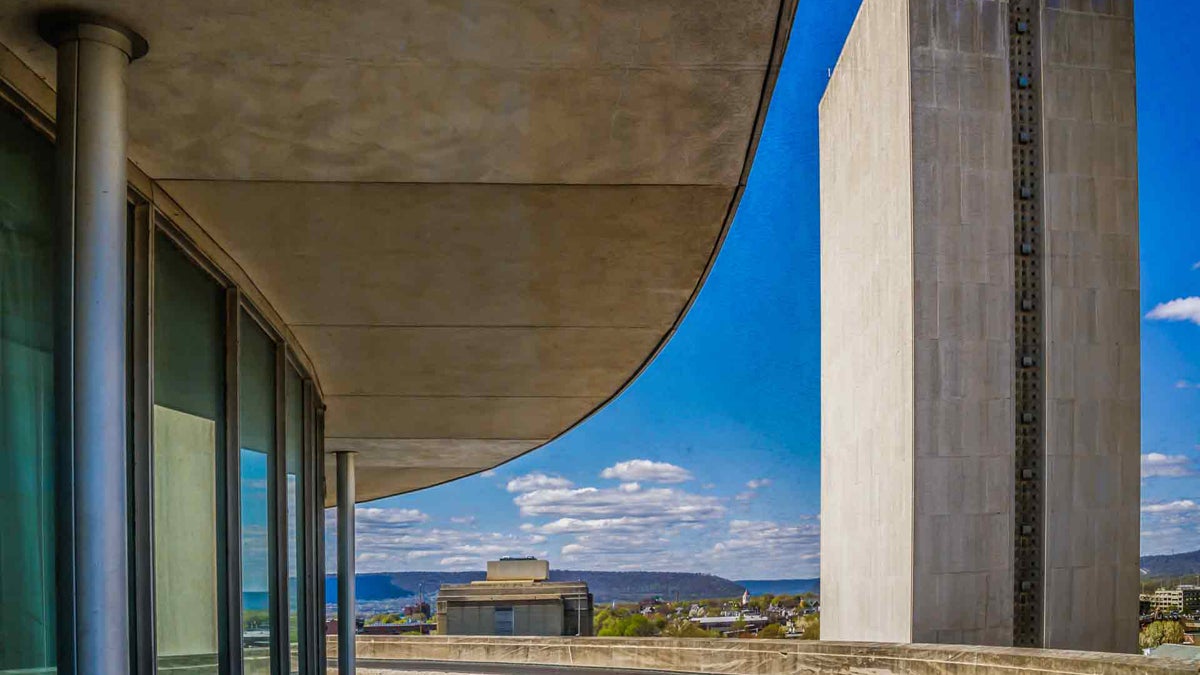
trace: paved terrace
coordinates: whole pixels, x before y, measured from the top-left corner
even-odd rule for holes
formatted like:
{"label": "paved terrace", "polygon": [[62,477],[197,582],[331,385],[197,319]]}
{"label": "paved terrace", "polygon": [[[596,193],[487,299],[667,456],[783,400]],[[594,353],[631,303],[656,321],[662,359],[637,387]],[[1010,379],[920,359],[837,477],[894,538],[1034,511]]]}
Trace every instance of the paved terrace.
{"label": "paved terrace", "polygon": [[[841,673],[870,673],[874,675],[1011,675],[1019,672],[1037,675],[1198,675],[1200,666],[1179,661],[1139,656],[1053,650],[932,645],[776,640],[572,638],[422,637],[387,636],[357,638],[358,673],[368,675],[401,672],[449,673],[467,672],[503,675],[514,672],[550,674],[604,669],[608,672],[651,673],[659,672],[731,675],[763,675]],[[330,662],[335,661],[336,643],[329,641]]]}

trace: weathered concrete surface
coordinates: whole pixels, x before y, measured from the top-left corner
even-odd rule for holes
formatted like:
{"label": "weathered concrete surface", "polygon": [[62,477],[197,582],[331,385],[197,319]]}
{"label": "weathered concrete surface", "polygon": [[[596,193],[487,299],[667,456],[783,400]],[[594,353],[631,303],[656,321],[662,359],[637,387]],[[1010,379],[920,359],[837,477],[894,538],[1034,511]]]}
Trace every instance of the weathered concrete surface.
{"label": "weathered concrete surface", "polygon": [[[328,407],[326,447],[360,449],[362,501],[421,487],[495,465],[562,433],[615,394],[637,373],[676,324],[709,266],[740,194],[789,30],[795,0],[533,0],[352,0],[334,3],[282,3],[265,0],[81,0],[72,5],[114,16],[145,34],[153,48],[129,75],[131,158],[180,209],[171,216],[195,222],[260,292],[312,362]],[[50,0],[13,0],[0,6],[0,43],[53,86],[55,53],[34,34],[32,16]],[[427,454],[415,463],[404,456],[414,447]],[[431,466],[427,453],[435,448],[445,459]],[[30,97],[50,111],[44,91]]]}
{"label": "weathered concrete surface", "polygon": [[1014,350],[1013,186],[1006,3],[999,0],[911,0],[910,13],[914,229],[912,274],[915,281],[915,491],[913,640],[919,642],[1007,645],[1013,642],[1013,557],[1015,416],[1013,394]]}
{"label": "weathered concrete surface", "polygon": [[1117,0],[1110,3],[1054,2],[1043,14],[1045,96],[1048,317],[1047,326],[1047,490],[1046,495],[1047,647],[1136,650],[1140,496],[1140,343],[1137,156],[1133,0]]}
{"label": "weathered concrete surface", "polygon": [[[373,664],[367,672],[389,672],[371,660],[448,661],[504,664],[535,664],[734,675],[779,675],[829,673],[872,673],[878,675],[1012,675],[1017,672],[1038,675],[1079,675],[1086,672],[1101,675],[1197,675],[1196,664],[1150,657],[1079,652],[988,647],[957,647],[923,644],[902,645],[881,643],[772,640],[630,638],[526,638],[407,636],[361,636],[356,641],[357,658]],[[331,640],[326,645],[332,661],[337,645]]]}
{"label": "weathered concrete surface", "polygon": [[866,1],[861,10],[820,108],[821,195],[822,483],[821,570],[823,608],[822,633],[832,640],[875,640],[901,642],[912,641],[913,563],[913,395],[914,391],[912,242],[913,220],[912,163],[910,143],[912,121],[907,64],[908,0]]}
{"label": "weathered concrete surface", "polygon": [[[822,105],[823,511],[822,543],[823,633],[833,639],[866,638],[1002,645],[1013,643],[1015,488],[1014,209],[1007,1],[999,0],[866,0]],[[1046,646],[1132,652],[1135,648],[1138,538],[1138,288],[1132,1],[1047,3],[1042,12],[1045,178],[1037,184],[1046,201],[1045,409],[1045,522],[1038,524],[1047,568],[1041,638]],[[889,572],[911,573],[910,596],[879,580]],[[911,146],[911,164],[897,168],[888,163],[889,150]],[[912,323],[901,324],[896,312],[912,312]],[[894,196],[898,188],[912,194],[908,203]],[[911,370],[908,380],[892,372],[897,366]]]}

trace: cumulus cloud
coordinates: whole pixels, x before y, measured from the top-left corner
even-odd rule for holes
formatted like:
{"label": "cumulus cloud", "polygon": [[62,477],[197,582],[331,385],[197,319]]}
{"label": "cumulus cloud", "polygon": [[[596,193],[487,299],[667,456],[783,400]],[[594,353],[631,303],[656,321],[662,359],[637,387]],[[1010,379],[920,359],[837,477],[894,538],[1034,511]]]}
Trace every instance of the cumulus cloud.
{"label": "cumulus cloud", "polygon": [[551,476],[538,471],[511,479],[506,486],[507,491],[513,493],[522,493],[546,489],[564,489],[574,486],[571,481],[559,476]]}
{"label": "cumulus cloud", "polygon": [[589,519],[631,518],[650,523],[668,524],[693,523],[723,516],[725,508],[716,497],[697,495],[681,490],[669,488],[640,489],[635,491],[587,487],[576,489],[554,489],[538,490],[522,494],[513,500],[525,517],[552,516]]}
{"label": "cumulus cloud", "polygon": [[418,523],[422,523],[430,520],[428,515],[416,509],[400,508],[401,509],[357,506],[355,510],[355,518],[356,526],[370,526],[375,525],[383,527],[408,527]]}
{"label": "cumulus cloud", "polygon": [[[726,538],[714,544],[707,554],[716,562],[732,560],[743,566],[740,570],[742,579],[754,574],[772,575],[779,574],[793,574],[800,577],[815,576],[819,573],[820,526],[817,517],[808,516],[795,523],[785,524],[769,521],[733,520],[729,524]],[[748,557],[747,552],[754,553]]]}
{"label": "cumulus cloud", "polygon": [[760,478],[748,481],[745,485],[747,489],[735,496],[735,500],[741,502],[749,502],[758,496],[758,490],[768,486],[773,482],[768,478]]}
{"label": "cumulus cloud", "polygon": [[481,477],[486,478],[494,477],[497,473],[494,469],[490,469],[484,471],[479,474]]}
{"label": "cumulus cloud", "polygon": [[1140,511],[1144,514],[1176,514],[1189,513],[1200,511],[1200,505],[1190,499],[1182,499],[1173,501],[1160,503],[1143,504]]}
{"label": "cumulus cloud", "polygon": [[558,538],[562,543],[559,553],[561,562],[568,564],[584,564],[594,569],[696,570],[698,555],[709,536],[723,521],[726,509],[719,497],[694,494],[681,489],[664,487],[649,488],[627,481],[616,488],[549,489],[520,494],[514,500],[523,518],[549,519],[541,523],[527,522],[521,526],[522,533]]}
{"label": "cumulus cloud", "polygon": [[1200,505],[1192,499],[1178,499],[1173,501],[1145,504],[1141,506],[1141,535],[1143,556],[1177,552],[1200,548]]}
{"label": "cumulus cloud", "polygon": [[1143,478],[1162,477],[1183,477],[1192,475],[1196,473],[1193,461],[1185,455],[1169,455],[1154,452],[1141,455],[1141,474]]}
{"label": "cumulus cloud", "polygon": [[643,459],[635,459],[618,463],[601,471],[601,478],[633,482],[639,481],[651,483],[662,483],[669,484],[685,482],[692,479],[692,474],[686,469],[669,463],[659,462]]}
{"label": "cumulus cloud", "polygon": [[[487,560],[502,556],[545,555],[546,536],[539,534],[513,534],[427,527],[429,516],[416,509],[373,507],[357,507],[356,512],[356,546],[360,572],[385,572],[406,570],[451,569],[483,569]],[[336,516],[331,509],[326,511],[326,566],[335,565]]]}
{"label": "cumulus cloud", "polygon": [[1179,298],[1158,305],[1146,315],[1146,319],[1168,321],[1189,321],[1200,326],[1200,297],[1191,296],[1184,298]]}

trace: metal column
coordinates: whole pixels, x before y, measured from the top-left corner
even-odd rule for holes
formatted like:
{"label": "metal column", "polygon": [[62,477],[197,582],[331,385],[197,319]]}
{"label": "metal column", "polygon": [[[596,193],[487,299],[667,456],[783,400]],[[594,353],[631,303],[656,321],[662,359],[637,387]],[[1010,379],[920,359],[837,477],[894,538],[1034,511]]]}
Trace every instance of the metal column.
{"label": "metal column", "polygon": [[338,627],[338,671],[340,675],[352,675],[355,671],[356,598],[355,591],[355,532],[354,517],[355,493],[354,452],[336,452],[337,491],[337,505]]}
{"label": "metal column", "polygon": [[66,324],[61,332],[60,401],[62,455],[72,480],[60,504],[70,522],[66,545],[72,549],[73,587],[64,590],[74,609],[65,640],[77,673],[124,674],[130,672],[127,466],[131,409],[129,393],[130,300],[126,184],[127,134],[125,74],[130,61],[146,53],[146,41],[128,29],[102,17],[73,13],[56,13],[38,17],[39,34],[57,48],[58,97],[57,101],[58,215],[63,254],[60,315]]}

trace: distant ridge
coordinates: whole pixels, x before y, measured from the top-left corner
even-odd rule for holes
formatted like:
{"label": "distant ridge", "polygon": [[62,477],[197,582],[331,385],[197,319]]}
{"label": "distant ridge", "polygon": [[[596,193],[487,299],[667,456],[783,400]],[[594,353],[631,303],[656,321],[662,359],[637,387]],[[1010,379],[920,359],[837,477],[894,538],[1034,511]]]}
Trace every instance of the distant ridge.
{"label": "distant ridge", "polygon": [[753,596],[766,594],[779,595],[795,595],[812,592],[819,593],[820,587],[820,578],[802,579],[758,580],[737,580],[736,583],[744,587]]}
{"label": "distant ridge", "polygon": [[1140,565],[1142,572],[1142,577],[1147,578],[1170,577],[1182,577],[1200,575],[1200,550],[1166,555],[1143,556],[1140,560]]}
{"label": "distant ridge", "polygon": [[[740,596],[746,589],[737,583],[715,575],[677,572],[550,570],[550,580],[581,580],[586,582],[597,603],[634,602],[659,595],[665,599],[692,599],[733,597]],[[438,590],[442,583],[466,583],[483,580],[486,574],[482,571],[462,572],[417,572],[369,573],[356,575],[358,601],[401,600],[416,597],[420,590],[427,598]],[[336,602],[336,575],[328,575],[326,579],[326,603]]]}

